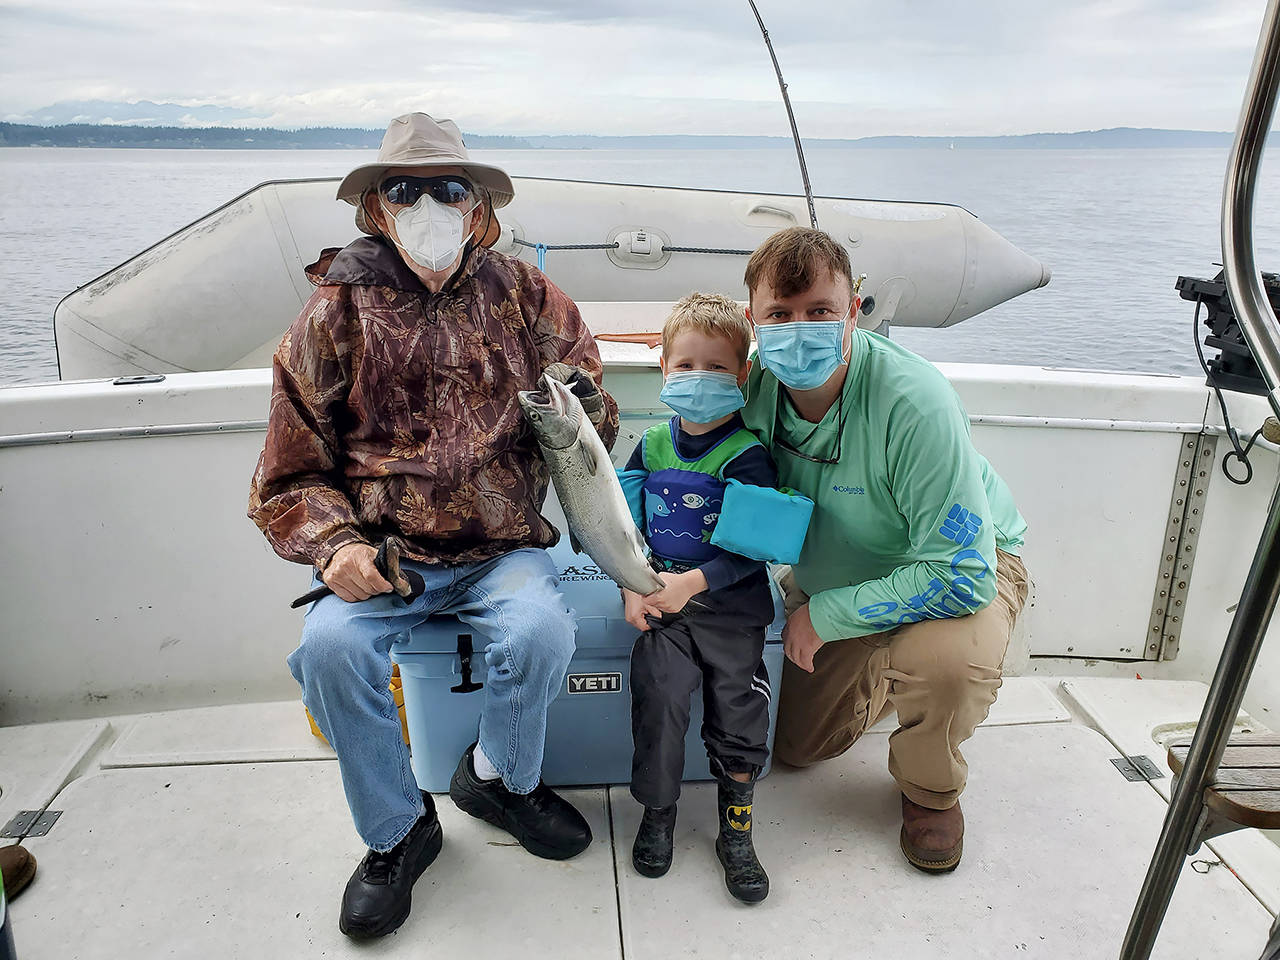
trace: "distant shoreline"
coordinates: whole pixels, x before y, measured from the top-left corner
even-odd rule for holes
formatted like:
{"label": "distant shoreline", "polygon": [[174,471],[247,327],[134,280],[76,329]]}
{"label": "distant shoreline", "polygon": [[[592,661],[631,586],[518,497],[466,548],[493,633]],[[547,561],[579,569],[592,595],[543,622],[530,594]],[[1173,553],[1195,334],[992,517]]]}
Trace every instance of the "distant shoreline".
{"label": "distant shoreline", "polygon": [[[321,127],[290,130],[269,128],[145,126],[82,124],[43,126],[0,122],[0,147],[71,147],[170,149],[378,149],[383,131],[374,129]],[[852,139],[805,139],[806,146],[858,149],[1038,149],[1229,148],[1234,134],[1226,132],[1119,127],[1101,130],[997,136],[883,136]],[[781,137],[668,135],[628,136],[557,135],[520,137],[465,134],[465,141],[471,149],[562,149],[587,150],[688,149],[755,149],[792,148],[792,139]]]}

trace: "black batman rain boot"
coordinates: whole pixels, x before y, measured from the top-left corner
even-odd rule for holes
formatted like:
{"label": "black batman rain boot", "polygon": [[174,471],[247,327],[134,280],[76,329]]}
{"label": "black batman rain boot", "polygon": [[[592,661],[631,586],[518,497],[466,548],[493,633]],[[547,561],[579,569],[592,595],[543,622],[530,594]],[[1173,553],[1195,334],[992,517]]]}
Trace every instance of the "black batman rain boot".
{"label": "black batman rain boot", "polygon": [[633,846],[632,860],[636,871],[647,877],[656,878],[665,875],[671,866],[673,857],[673,838],[676,809],[674,804],[668,807],[656,808],[646,807]]}
{"label": "black batman rain boot", "polygon": [[769,877],[755,855],[751,833],[754,783],[740,783],[726,775],[718,777],[719,834],[716,841],[716,852],[724,869],[726,886],[733,897],[745,903],[755,903],[765,900],[769,891]]}

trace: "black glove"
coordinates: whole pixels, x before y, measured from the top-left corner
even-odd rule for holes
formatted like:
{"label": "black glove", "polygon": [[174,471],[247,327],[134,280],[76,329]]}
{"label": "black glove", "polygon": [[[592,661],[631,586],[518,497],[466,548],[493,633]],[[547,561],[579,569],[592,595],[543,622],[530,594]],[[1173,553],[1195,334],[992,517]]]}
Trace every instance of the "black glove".
{"label": "black glove", "polygon": [[604,401],[599,388],[589,374],[580,368],[561,362],[556,362],[547,366],[542,373],[548,377],[565,384],[580,401],[586,414],[593,424],[599,425],[604,415]]}

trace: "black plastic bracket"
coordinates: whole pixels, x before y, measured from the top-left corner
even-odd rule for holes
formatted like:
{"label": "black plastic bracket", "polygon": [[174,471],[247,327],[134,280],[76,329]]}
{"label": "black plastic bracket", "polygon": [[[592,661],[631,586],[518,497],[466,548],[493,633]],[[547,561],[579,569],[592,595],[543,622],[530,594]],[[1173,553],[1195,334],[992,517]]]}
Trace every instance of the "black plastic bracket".
{"label": "black plastic bracket", "polygon": [[[1209,330],[1204,340],[1206,346],[1219,351],[1218,357],[1209,358],[1207,362],[1218,388],[1265,396],[1267,392],[1265,381],[1244,338],[1226,288],[1224,274],[1221,270],[1212,280],[1182,276],[1178,277],[1175,287],[1183,299],[1203,304],[1208,314],[1202,321]],[[1262,281],[1272,308],[1280,317],[1280,275],[1262,272]]]}
{"label": "black plastic bracket", "polygon": [[460,693],[468,693],[482,689],[483,684],[472,680],[472,659],[474,652],[471,634],[458,634],[458,651],[460,663],[461,683],[450,688],[451,692]]}

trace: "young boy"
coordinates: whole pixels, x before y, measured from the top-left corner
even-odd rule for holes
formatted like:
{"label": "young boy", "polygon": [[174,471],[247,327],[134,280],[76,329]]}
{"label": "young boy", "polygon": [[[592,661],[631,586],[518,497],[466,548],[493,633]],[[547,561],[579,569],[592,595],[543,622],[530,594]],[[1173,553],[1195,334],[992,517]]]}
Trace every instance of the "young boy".
{"label": "young boy", "polygon": [[[671,867],[676,806],[682,777],[691,696],[701,687],[704,705],[702,734],[718,789],[719,831],[716,848],[730,893],[742,902],[757,903],[768,895],[768,876],[756,857],[751,838],[753,783],[767,759],[770,687],[762,656],[766,628],[775,610],[763,563],[724,551],[711,543],[728,479],[765,487],[776,487],[777,471],[764,446],[744,427],[740,414],[751,328],[741,308],[727,297],[694,293],[678,302],[663,328],[661,367],[666,380],[660,397],[678,415],[647,430],[625,468],[633,480],[643,476],[644,531],[664,589],[645,598],[623,589],[626,619],[643,633],[633,648],[631,671],[634,752],[631,794],[646,807],[633,848],[633,865],[643,876],[660,877]],[[695,594],[700,604],[684,609]]]}

